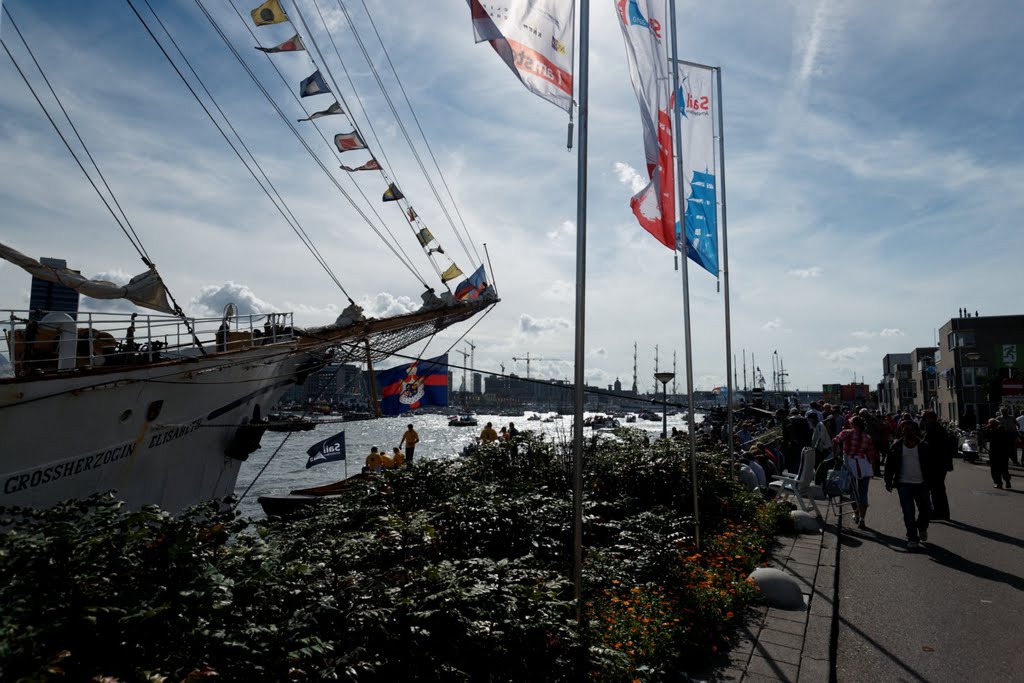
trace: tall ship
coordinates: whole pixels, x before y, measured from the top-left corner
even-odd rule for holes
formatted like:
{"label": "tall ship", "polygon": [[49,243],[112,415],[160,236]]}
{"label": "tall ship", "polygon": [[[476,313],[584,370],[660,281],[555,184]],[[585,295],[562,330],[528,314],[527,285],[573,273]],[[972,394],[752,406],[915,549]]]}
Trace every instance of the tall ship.
{"label": "tall ship", "polygon": [[[303,327],[292,312],[267,312],[260,307],[230,300],[214,315],[190,315],[176,300],[146,249],[147,221],[131,221],[116,180],[109,183],[98,153],[105,139],[89,136],[79,121],[104,115],[83,106],[88,99],[52,87],[47,59],[32,48],[41,31],[75,30],[75,21],[40,22],[47,9],[30,3],[3,3],[2,31],[14,68],[6,77],[21,80],[88,181],[82,187],[95,193],[119,229],[138,253],[146,269],[134,278],[85,277],[80,269],[101,273],[110,263],[64,251],[60,245],[21,235],[23,243],[0,237],[0,264],[18,266],[32,284],[29,305],[0,310],[0,506],[46,507],[66,499],[112,490],[132,508],[152,503],[172,512],[233,493],[241,465],[260,445],[269,412],[285,393],[326,364],[363,363],[371,366],[476,315],[499,302],[478,253],[468,248],[461,264],[480,264],[462,271],[398,185],[368,120],[348,101],[355,84],[341,82],[321,50],[332,36],[326,20],[320,29],[300,8],[271,0],[238,17],[223,8],[204,17],[222,41],[223,57],[234,57],[278,115],[323,173],[385,244],[379,256],[382,267],[393,268],[388,251],[420,281],[422,302],[391,314],[368,314],[349,294],[312,237],[260,164],[256,142],[231,126],[230,107],[212,94],[167,20],[146,3],[148,12],[135,12],[134,40],[151,38],[188,88],[180,90],[182,108],[199,104],[251,175],[254,203],[268,201],[275,220],[284,220],[347,301],[333,323]],[[288,91],[276,80],[285,57],[311,73]],[[400,216],[401,229],[392,232],[380,216],[387,210]],[[419,276],[415,261],[429,264],[439,282]],[[24,252],[45,249],[62,258],[36,258]],[[461,244],[465,230],[444,211]],[[219,270],[230,272],[230,259],[224,259]],[[311,148],[319,138],[326,150]],[[323,159],[338,161],[329,169]]]}

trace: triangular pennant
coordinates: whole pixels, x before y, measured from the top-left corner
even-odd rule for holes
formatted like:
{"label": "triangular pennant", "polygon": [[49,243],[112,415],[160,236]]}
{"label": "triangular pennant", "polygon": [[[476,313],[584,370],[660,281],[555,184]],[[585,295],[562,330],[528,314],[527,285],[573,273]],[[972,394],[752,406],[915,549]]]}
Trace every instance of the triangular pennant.
{"label": "triangular pennant", "polygon": [[261,47],[257,46],[256,49],[265,53],[272,53],[298,51],[305,51],[306,49],[299,35],[295,34],[293,37],[274,47]]}
{"label": "triangular pennant", "polygon": [[356,131],[353,131],[345,134],[337,134],[335,137],[335,143],[339,151],[342,152],[367,148],[359,135]]}
{"label": "triangular pennant", "polygon": [[419,217],[411,206],[410,206],[407,211],[407,216],[409,221],[413,222]]}
{"label": "triangular pennant", "polygon": [[381,170],[381,166],[376,160],[371,158],[369,161],[358,167],[351,167],[343,165],[340,168],[349,172],[364,171],[377,170],[377,171]]}
{"label": "triangular pennant", "polygon": [[299,89],[300,97],[304,97],[332,92],[318,69],[311,75],[301,81]]}
{"label": "triangular pennant", "polygon": [[391,183],[383,194],[382,201],[386,202],[391,201],[396,201],[405,197],[394,183]]}
{"label": "triangular pennant", "polygon": [[449,268],[445,270],[441,277],[442,283],[447,282],[463,274],[461,270],[453,263]]}
{"label": "triangular pennant", "polygon": [[445,252],[442,247],[438,247],[429,249],[428,251],[428,255],[431,255],[435,253],[445,254]]}
{"label": "triangular pennant", "polygon": [[254,23],[258,26],[280,23],[288,21],[288,17],[280,5],[279,0],[268,0],[250,12]]}
{"label": "triangular pennant", "polygon": [[311,114],[308,118],[298,119],[298,122],[310,121],[325,116],[339,114],[345,114],[341,107],[340,103],[336,102],[328,108],[328,109]]}
{"label": "triangular pennant", "polygon": [[422,247],[426,247],[426,245],[434,239],[431,233],[426,227],[417,232],[417,238]]}

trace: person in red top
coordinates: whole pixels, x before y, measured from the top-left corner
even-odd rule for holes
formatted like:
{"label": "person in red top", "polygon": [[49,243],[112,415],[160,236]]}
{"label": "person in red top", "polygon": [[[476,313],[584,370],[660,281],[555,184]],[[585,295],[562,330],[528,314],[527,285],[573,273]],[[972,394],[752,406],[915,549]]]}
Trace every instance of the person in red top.
{"label": "person in red top", "polygon": [[[856,456],[867,458],[873,468],[877,469],[879,457],[874,442],[865,429],[864,419],[857,415],[853,415],[849,421],[851,426],[841,431],[833,440],[833,444],[842,448],[843,455],[848,458]],[[868,490],[871,477],[865,476],[857,479],[857,509],[854,520],[858,527],[862,529],[866,528],[865,520],[866,510],[868,506]]]}

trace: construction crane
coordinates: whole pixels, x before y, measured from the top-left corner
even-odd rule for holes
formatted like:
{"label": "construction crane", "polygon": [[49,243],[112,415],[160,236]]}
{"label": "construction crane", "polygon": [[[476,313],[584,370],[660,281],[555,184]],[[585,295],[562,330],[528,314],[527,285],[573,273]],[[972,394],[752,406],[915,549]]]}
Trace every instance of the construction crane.
{"label": "construction crane", "polygon": [[[469,364],[470,372],[475,372],[475,350],[477,345],[470,340],[466,340],[466,344],[470,349],[469,360]],[[475,392],[475,388],[471,384],[470,389]]]}
{"label": "construction crane", "polygon": [[536,361],[545,361],[560,362],[562,359],[547,358],[535,357],[531,357],[529,352],[527,352],[526,357],[522,358],[513,357],[512,360],[517,362],[521,361],[525,361],[526,365],[526,376],[528,380],[530,377],[530,370],[531,362]]}
{"label": "construction crane", "polygon": [[463,357],[463,372],[461,390],[464,397],[467,389],[466,378],[466,367],[470,354],[469,352],[462,350],[455,349],[455,353],[461,354]]}

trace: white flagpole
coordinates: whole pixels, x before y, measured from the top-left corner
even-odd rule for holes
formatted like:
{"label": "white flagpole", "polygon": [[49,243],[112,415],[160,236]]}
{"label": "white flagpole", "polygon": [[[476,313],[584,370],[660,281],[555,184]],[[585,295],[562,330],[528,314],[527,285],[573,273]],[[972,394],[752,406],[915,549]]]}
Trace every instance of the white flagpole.
{"label": "white flagpole", "polygon": [[584,370],[586,250],[588,95],[589,13],[589,0],[583,0],[580,4],[579,79],[578,103],[577,186],[577,198],[576,310],[575,319],[573,466],[573,514],[574,520],[573,543],[573,595],[576,608],[577,621],[582,621],[582,540],[583,534],[582,517]]}
{"label": "white flagpole", "polygon": [[690,451],[691,474],[693,489],[694,521],[694,536],[696,549],[700,549],[700,531],[696,455],[696,431],[695,426],[693,373],[688,276],[688,258],[686,246],[685,221],[684,213],[681,209],[685,200],[685,181],[681,166],[682,155],[681,146],[681,127],[678,72],[678,52],[676,34],[676,24],[675,1],[669,0],[671,31],[670,35],[671,49],[673,96],[669,101],[674,101],[673,114],[675,129],[675,144],[677,187],[677,195],[676,206],[680,208],[679,215],[682,222],[683,257],[682,262],[682,279],[684,314],[685,357],[688,405],[688,431]]}
{"label": "white flagpole", "polygon": [[[715,67],[715,73],[717,77],[717,94],[716,103],[718,118],[719,148],[719,171],[720,175],[716,181],[721,191],[721,206],[722,226],[721,230],[722,242],[725,320],[727,372],[729,377],[728,392],[728,431],[729,437],[728,450],[733,462],[735,461],[733,439],[734,430],[733,385],[731,370],[731,323],[727,227],[727,215],[725,173],[723,116],[721,73],[721,67]],[[737,467],[736,472],[737,478],[739,473]]]}

